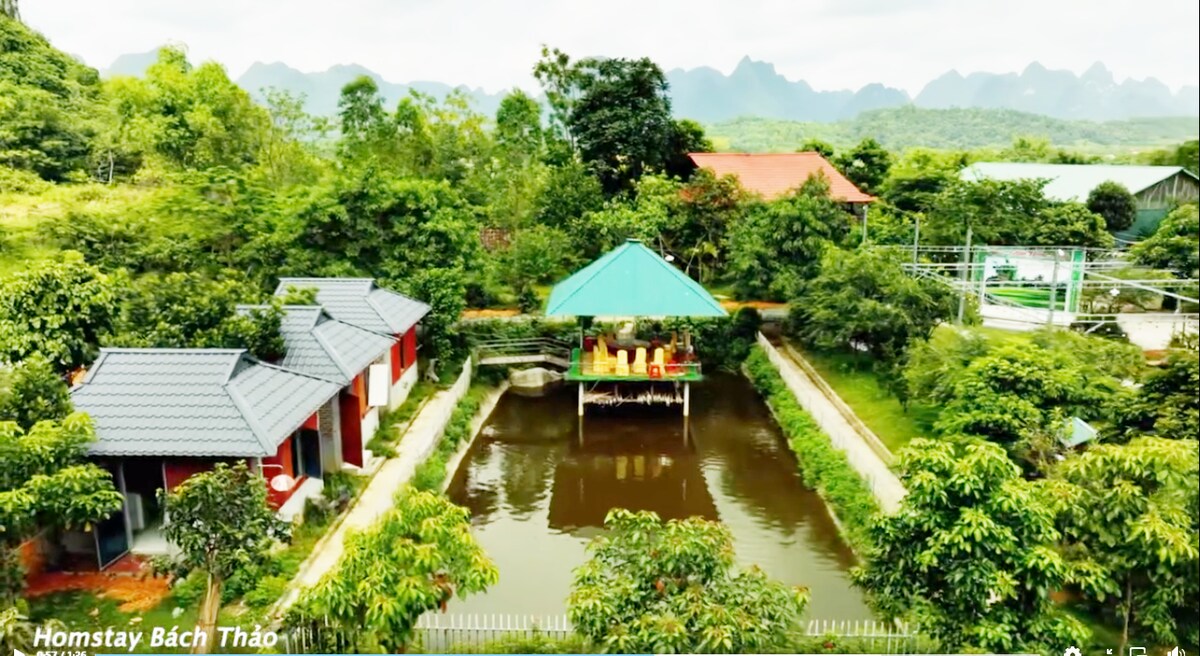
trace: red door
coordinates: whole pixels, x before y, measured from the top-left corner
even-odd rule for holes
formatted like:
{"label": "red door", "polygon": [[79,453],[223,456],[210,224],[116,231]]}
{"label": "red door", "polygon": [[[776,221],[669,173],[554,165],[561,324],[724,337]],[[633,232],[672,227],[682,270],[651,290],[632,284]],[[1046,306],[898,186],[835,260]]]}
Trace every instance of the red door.
{"label": "red door", "polygon": [[363,444],[362,440],[360,406],[358,397],[343,392],[339,397],[339,407],[341,428],[343,460],[347,463],[362,467],[363,463]]}

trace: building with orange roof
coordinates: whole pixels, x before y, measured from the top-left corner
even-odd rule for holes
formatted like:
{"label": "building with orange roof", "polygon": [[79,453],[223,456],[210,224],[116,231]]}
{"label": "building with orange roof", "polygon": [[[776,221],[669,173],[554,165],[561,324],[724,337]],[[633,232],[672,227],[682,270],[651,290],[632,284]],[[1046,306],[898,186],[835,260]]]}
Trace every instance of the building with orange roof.
{"label": "building with orange roof", "polygon": [[816,152],[794,153],[689,153],[690,157],[697,167],[709,169],[718,177],[732,175],[736,177],[743,188],[768,200],[780,197],[799,187],[813,175],[823,175],[828,182],[832,198],[852,205],[856,211],[877,199],[860,190],[820,154]]}

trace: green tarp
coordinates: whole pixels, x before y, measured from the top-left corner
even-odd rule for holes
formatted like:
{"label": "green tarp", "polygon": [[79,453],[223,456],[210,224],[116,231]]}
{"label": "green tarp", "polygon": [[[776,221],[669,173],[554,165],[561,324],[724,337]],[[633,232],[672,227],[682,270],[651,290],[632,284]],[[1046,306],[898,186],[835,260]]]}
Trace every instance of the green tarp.
{"label": "green tarp", "polygon": [[549,317],[576,316],[611,316],[624,317],[647,316],[681,316],[701,317],[726,316],[726,311],[703,287],[637,240],[629,240],[556,285],[551,292],[545,314]]}

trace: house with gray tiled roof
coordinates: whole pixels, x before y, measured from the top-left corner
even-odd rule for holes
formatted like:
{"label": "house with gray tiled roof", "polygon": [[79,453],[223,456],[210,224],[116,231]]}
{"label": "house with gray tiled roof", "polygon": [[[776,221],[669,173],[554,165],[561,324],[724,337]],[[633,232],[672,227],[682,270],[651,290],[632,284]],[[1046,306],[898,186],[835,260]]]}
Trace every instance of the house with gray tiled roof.
{"label": "house with gray tiled roof", "polygon": [[167,547],[160,530],[164,517],[158,502],[158,491],[171,489],[193,474],[210,468],[216,462],[246,461],[271,481],[270,500],[288,519],[303,508],[304,499],[320,492],[323,474],[341,469],[340,446],[331,430],[322,430],[323,419],[335,417],[342,382],[262,362],[237,349],[105,348],[70,394],[75,408],[90,415],[95,426],[96,440],[89,448],[90,455],[111,472],[126,501],[122,510],[97,527],[96,541],[102,566],[131,550],[146,553],[164,553]]}
{"label": "house with gray tiled roof", "polygon": [[[282,308],[281,331],[285,347],[285,354],[280,365],[288,369],[337,382],[341,387],[337,402],[338,411],[331,429],[338,437],[341,457],[345,463],[360,467],[366,464],[370,456],[364,446],[378,425],[378,407],[386,402],[386,392],[390,392],[391,356],[400,340],[389,335],[371,331],[333,318],[322,305],[289,305]],[[370,385],[379,385],[383,390],[372,399],[367,392]],[[240,306],[238,311],[247,312],[260,306]],[[364,417],[368,417],[368,425],[364,425]]]}
{"label": "house with gray tiled roof", "polygon": [[[358,399],[360,415],[357,431],[364,442],[375,432],[379,423],[379,406],[395,408],[405,400],[418,378],[417,360],[418,354],[417,335],[419,321],[431,311],[428,304],[379,286],[371,278],[280,278],[275,296],[285,296],[289,288],[316,290],[316,303],[334,320],[365,331],[394,338],[395,342],[387,354],[379,363],[387,365],[386,376],[382,367],[376,369],[376,376],[355,376],[347,395]],[[347,400],[340,428],[352,442],[356,423],[350,415],[351,404]]]}

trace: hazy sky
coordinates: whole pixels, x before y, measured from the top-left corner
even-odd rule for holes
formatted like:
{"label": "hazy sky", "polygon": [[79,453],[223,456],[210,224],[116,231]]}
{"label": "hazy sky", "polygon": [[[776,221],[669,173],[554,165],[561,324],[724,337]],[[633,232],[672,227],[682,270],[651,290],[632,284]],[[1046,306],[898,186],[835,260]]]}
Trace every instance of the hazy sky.
{"label": "hazy sky", "polygon": [[361,63],[391,81],[435,80],[496,90],[516,85],[532,87],[530,70],[542,43],[560,47],[573,55],[649,56],[666,69],[707,65],[728,73],[744,55],[771,62],[789,79],[804,79],[817,89],[856,88],[875,80],[916,93],[924,83],[947,70],[1017,72],[1035,59],[1048,67],[1082,72],[1095,61],[1103,61],[1118,78],[1154,76],[1174,89],[1200,79],[1200,4],[1195,0],[602,0],[287,0],[105,0],[21,0],[23,20],[48,36],[57,46],[103,69],[119,54],[146,51],[168,42],[185,44],[193,61],[216,59],[236,78],[254,61],[280,61],[304,71],[322,70],[339,63]]}

